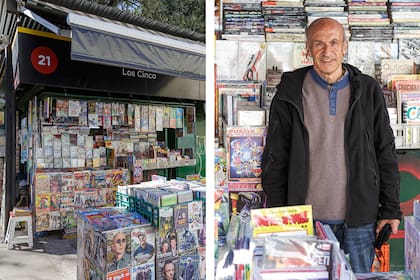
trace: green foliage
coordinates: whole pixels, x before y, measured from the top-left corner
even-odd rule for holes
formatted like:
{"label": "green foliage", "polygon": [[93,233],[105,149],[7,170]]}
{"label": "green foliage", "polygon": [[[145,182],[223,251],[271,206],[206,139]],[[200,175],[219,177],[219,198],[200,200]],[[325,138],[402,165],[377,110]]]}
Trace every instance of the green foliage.
{"label": "green foliage", "polygon": [[201,33],[205,33],[205,0],[91,0],[100,4],[119,8],[119,9],[132,12],[151,19],[197,32]]}

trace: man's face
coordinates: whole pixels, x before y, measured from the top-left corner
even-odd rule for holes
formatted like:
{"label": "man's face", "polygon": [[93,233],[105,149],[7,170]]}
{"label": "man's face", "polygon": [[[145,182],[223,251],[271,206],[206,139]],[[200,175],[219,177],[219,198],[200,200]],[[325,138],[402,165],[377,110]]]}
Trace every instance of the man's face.
{"label": "man's face", "polygon": [[140,235],[139,238],[139,240],[141,247],[145,247],[146,245],[146,239],[144,235]]}
{"label": "man's face", "polygon": [[114,253],[118,256],[122,256],[124,254],[126,247],[126,238],[124,234],[122,233],[118,233],[114,236],[111,248]]}
{"label": "man's face", "polygon": [[308,35],[307,47],[308,53],[313,59],[314,70],[322,77],[329,82],[335,82],[340,79],[343,73],[342,70],[342,64],[343,58],[347,51],[347,43],[344,39],[343,29],[340,24],[335,21],[330,19],[326,20],[323,20],[319,22],[313,27]]}
{"label": "man's face", "polygon": [[169,246],[169,245],[166,241],[163,245],[162,243],[162,253],[164,253],[168,252]]}
{"label": "man's face", "polygon": [[176,239],[171,239],[170,242],[171,248],[177,249],[176,248]]}
{"label": "man's face", "polygon": [[173,263],[169,263],[165,265],[164,270],[164,275],[166,280],[170,280],[174,279],[175,269],[174,265]]}

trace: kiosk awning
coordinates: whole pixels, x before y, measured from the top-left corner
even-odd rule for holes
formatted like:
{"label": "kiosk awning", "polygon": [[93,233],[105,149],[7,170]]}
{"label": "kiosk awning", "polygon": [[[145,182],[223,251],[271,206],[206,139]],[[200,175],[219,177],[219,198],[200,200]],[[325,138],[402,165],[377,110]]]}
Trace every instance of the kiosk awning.
{"label": "kiosk awning", "polygon": [[201,43],[145,29],[135,26],[127,24],[123,24],[109,20],[106,21],[84,15],[69,12],[67,16],[67,21],[71,28],[71,58],[75,60],[121,67],[139,69],[170,75],[193,79],[205,80],[205,45]]}

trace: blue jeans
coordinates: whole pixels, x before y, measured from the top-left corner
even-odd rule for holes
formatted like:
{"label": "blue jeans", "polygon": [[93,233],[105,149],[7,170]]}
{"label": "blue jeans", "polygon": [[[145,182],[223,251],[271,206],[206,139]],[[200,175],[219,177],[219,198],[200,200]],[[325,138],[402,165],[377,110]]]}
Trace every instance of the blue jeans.
{"label": "blue jeans", "polygon": [[376,234],[375,232],[376,228],[376,224],[370,224],[362,226],[356,227],[348,227],[342,224],[337,225],[330,225],[330,226],[337,238],[340,243],[340,247],[345,253],[350,255],[350,264],[354,273],[367,273],[371,271],[371,267],[374,259],[375,254],[374,243]]}

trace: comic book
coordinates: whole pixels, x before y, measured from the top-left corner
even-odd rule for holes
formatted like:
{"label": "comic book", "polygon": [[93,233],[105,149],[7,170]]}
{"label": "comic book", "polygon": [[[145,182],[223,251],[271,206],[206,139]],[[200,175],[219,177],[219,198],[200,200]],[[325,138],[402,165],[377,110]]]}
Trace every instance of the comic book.
{"label": "comic book", "polygon": [[48,212],[48,219],[49,225],[48,230],[52,231],[53,230],[58,230],[62,228],[61,223],[61,216],[59,211],[52,211]]}
{"label": "comic book", "polygon": [[50,193],[36,193],[35,202],[35,208],[37,213],[42,212],[48,212],[50,209]]}
{"label": "comic book", "polygon": [[66,211],[60,210],[61,220],[61,224],[63,229],[71,229],[76,227],[77,225],[77,218],[73,210],[69,211]]}
{"label": "comic book", "polygon": [[73,173],[74,179],[74,183],[75,191],[81,191],[92,187],[91,184],[91,171],[87,170],[83,170],[85,171],[76,171]]}
{"label": "comic book", "polygon": [[187,254],[189,255],[184,255],[179,257],[179,279],[186,280],[196,280],[200,279],[199,276],[199,270],[200,256],[197,254]]}
{"label": "comic book", "polygon": [[154,262],[150,262],[142,264],[137,266],[133,266],[131,269],[131,280],[152,280],[156,279],[155,276],[155,262],[153,261]]}
{"label": "comic book", "polygon": [[266,127],[230,127],[226,128],[227,161],[228,177],[228,181],[253,182],[259,182],[261,173],[261,164],[262,154],[265,143]]}
{"label": "comic book", "polygon": [[68,117],[69,109],[69,100],[56,99],[56,117]]}
{"label": "comic book", "polygon": [[35,222],[36,220],[35,231],[38,232],[43,231],[47,231],[49,228],[49,223],[48,216],[49,212],[36,212],[35,215]]}
{"label": "comic book", "polygon": [[74,191],[74,179],[73,172],[64,172],[63,174],[62,172],[61,187],[61,192],[65,192]]}
{"label": "comic book", "polygon": [[312,205],[300,205],[298,206],[290,206],[270,208],[251,209],[251,225],[253,229],[253,237],[265,235],[270,235],[283,232],[294,231],[298,231],[306,233],[308,235],[313,235],[313,226]]}
{"label": "comic book", "polygon": [[132,266],[134,266],[145,263],[149,262],[153,262],[155,257],[156,251],[156,246],[155,242],[156,238],[156,232],[154,228],[150,226],[145,227],[136,228],[131,231],[131,244],[132,262]]}
{"label": "comic book", "polygon": [[36,173],[35,176],[35,187],[36,193],[50,192],[50,177],[48,174],[44,173]]}

